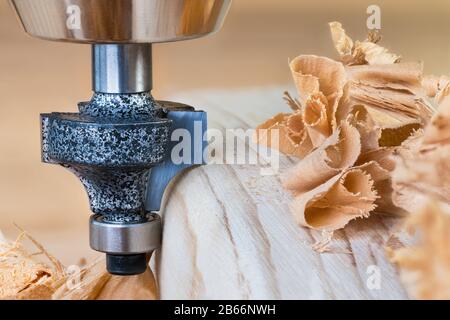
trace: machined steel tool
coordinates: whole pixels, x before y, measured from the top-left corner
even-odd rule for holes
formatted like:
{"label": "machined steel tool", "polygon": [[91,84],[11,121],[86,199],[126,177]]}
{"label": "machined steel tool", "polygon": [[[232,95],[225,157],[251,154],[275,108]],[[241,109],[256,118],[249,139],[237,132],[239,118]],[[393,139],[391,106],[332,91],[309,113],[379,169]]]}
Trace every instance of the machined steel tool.
{"label": "machined steel tool", "polygon": [[[87,43],[92,45],[92,68],[93,96],[90,101],[78,103],[78,113],[50,113],[41,115],[42,141],[42,158],[44,162],[59,164],[71,171],[80,179],[88,194],[91,208],[94,214],[90,219],[90,244],[93,249],[106,253],[107,268],[110,273],[121,275],[139,274],[145,271],[149,255],[161,245],[161,220],[159,214],[163,193],[171,179],[185,168],[203,163],[203,153],[206,143],[203,136],[206,129],[206,113],[178,103],[154,100],[151,94],[152,86],[152,43],[193,39],[219,31],[232,0],[10,0],[26,32],[33,36],[48,40]],[[170,155],[175,142],[171,140],[171,133],[178,128],[188,130],[193,138],[187,162],[173,161]]]}

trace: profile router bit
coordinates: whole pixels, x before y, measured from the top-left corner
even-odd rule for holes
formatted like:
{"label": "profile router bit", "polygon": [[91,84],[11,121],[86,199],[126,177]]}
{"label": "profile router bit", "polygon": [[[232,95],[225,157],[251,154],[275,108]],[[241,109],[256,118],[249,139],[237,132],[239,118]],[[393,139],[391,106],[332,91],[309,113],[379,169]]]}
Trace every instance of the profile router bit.
{"label": "profile router bit", "polygon": [[[106,254],[107,269],[111,274],[132,275],[145,272],[149,255],[161,245],[161,220],[159,214],[163,193],[171,179],[183,169],[203,163],[203,150],[206,146],[203,136],[206,129],[206,113],[183,104],[154,100],[151,94],[152,86],[152,43],[183,40],[196,38],[219,31],[232,0],[9,0],[26,32],[32,36],[49,40],[92,44],[92,68],[93,96],[90,101],[78,103],[78,113],[50,113],[41,115],[42,147],[42,160],[46,163],[59,164],[72,172],[80,179],[88,194],[91,209],[94,214],[90,219],[90,247]],[[179,162],[172,161],[170,154],[176,143],[169,138],[175,129],[186,129],[192,134],[190,161]]]}

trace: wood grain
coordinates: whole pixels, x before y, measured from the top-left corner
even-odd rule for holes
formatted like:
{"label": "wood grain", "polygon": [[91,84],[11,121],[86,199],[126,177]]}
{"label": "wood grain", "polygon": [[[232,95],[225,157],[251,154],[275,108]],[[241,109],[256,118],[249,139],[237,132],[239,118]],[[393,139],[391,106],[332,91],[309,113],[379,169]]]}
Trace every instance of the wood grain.
{"label": "wood grain", "polygon": [[[170,187],[165,196],[163,248],[156,256],[156,271],[162,299],[397,299],[408,298],[400,283],[395,269],[387,260],[383,246],[398,221],[375,213],[371,218],[353,222],[342,231],[337,232],[331,253],[319,254],[311,249],[311,245],[322,237],[319,233],[296,225],[288,207],[290,196],[282,189],[278,176],[261,176],[259,165],[207,165],[189,171],[178,177]],[[189,103],[198,108],[204,108],[208,113],[211,128],[251,128],[279,111],[288,111],[281,98],[282,88],[268,88],[236,92],[217,91],[197,92],[176,96],[172,99]],[[379,268],[381,278],[380,289],[369,289],[367,284],[370,274],[366,273],[371,265]],[[293,165],[297,160],[282,155],[280,165],[281,171]]]}

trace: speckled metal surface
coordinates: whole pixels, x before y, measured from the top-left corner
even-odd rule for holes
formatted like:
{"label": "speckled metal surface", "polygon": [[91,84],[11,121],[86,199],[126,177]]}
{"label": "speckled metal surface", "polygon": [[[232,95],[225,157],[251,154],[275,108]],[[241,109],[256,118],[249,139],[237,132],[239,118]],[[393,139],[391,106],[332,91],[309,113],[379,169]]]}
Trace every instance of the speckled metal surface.
{"label": "speckled metal surface", "polygon": [[41,115],[42,141],[42,158],[44,162],[61,164],[76,174],[83,184],[88,194],[91,210],[95,213],[105,215],[105,221],[113,223],[140,223],[145,212],[145,200],[148,176],[152,166],[156,165],[164,160],[169,139],[171,121],[160,116],[162,112],[149,93],[125,94],[113,94],[95,93],[91,101],[78,104],[80,113],[54,113]]}
{"label": "speckled metal surface", "polygon": [[95,213],[111,216],[103,220],[114,222],[132,223],[141,221],[140,216],[144,211],[144,205],[146,188],[150,169],[105,169],[89,166],[69,165],[68,169],[74,173],[80,179],[88,194],[91,210]]}
{"label": "speckled metal surface", "polygon": [[148,91],[143,93],[129,94],[117,94],[95,93],[90,102],[83,102],[79,104],[79,110],[81,115],[98,118],[127,119],[144,120],[157,117],[157,113],[160,107]]}
{"label": "speckled metal surface", "polygon": [[128,121],[120,118],[120,122],[106,121],[105,119],[87,118],[79,114],[52,113],[43,115],[44,118],[48,119],[46,125],[48,130],[46,150],[48,157],[59,163],[82,164],[117,167],[124,166],[147,166],[160,162],[165,154],[165,145],[168,140],[169,126],[167,120],[160,120],[154,119],[135,121],[137,120]]}

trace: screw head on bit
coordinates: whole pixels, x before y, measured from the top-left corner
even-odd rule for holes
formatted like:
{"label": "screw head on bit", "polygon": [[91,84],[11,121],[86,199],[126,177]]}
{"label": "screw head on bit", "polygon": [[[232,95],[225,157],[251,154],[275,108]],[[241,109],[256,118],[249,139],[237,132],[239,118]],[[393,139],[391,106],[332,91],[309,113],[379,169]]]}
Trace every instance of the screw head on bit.
{"label": "screw head on bit", "polygon": [[144,252],[143,254],[119,255],[106,254],[106,259],[107,271],[113,275],[126,276],[136,275],[141,274],[145,272],[147,268],[147,256]]}

